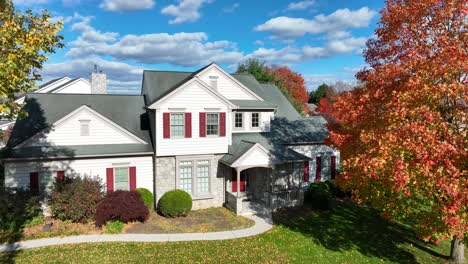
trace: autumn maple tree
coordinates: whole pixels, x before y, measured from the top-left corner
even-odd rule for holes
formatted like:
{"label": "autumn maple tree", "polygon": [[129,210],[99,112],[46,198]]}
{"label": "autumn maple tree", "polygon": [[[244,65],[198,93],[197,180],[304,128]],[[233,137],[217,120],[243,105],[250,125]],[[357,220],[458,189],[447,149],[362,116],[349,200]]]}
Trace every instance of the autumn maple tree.
{"label": "autumn maple tree", "polygon": [[35,82],[41,80],[39,72],[43,64],[47,59],[47,53],[53,53],[56,48],[62,47],[61,41],[62,37],[57,34],[62,27],[60,22],[54,23],[50,20],[50,15],[46,10],[39,14],[34,13],[30,10],[23,12],[16,10],[13,4],[12,0],[2,0],[0,3],[0,94],[1,98],[0,103],[0,118],[14,118],[19,112],[22,106],[15,101],[17,95],[23,93],[31,91],[35,88]]}
{"label": "autumn maple tree", "polygon": [[451,258],[457,262],[464,262],[464,244],[468,231],[468,184],[467,165],[468,71],[467,22],[468,6],[465,0],[388,0],[381,12],[381,20],[373,38],[368,41],[365,58],[370,67],[358,72],[357,77],[364,85],[360,88],[339,95],[331,106],[327,100],[322,101],[319,110],[324,111],[335,121],[330,124],[330,142],[340,148],[343,161],[341,178],[339,183],[342,187],[352,190],[355,200],[381,209],[385,218],[396,221],[410,218],[415,225],[415,231],[422,239],[435,241],[452,238]]}
{"label": "autumn maple tree", "polygon": [[268,65],[256,59],[250,59],[238,66],[237,73],[248,73],[253,75],[259,82],[266,83],[274,83],[280,90],[299,113],[304,114],[308,112],[307,104],[309,95],[308,95],[304,80],[301,74],[293,71],[288,66]]}

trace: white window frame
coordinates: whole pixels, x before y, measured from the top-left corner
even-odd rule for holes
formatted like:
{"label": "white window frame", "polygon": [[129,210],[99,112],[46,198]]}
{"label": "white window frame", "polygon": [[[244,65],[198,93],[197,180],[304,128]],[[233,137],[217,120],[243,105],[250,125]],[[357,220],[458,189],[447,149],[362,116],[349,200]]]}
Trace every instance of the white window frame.
{"label": "white window frame", "polygon": [[[206,135],[208,137],[219,137],[220,133],[220,113],[218,112],[207,112],[206,115],[206,125],[205,123]],[[218,119],[217,126],[217,134],[211,134],[211,136],[208,132],[208,124],[209,126],[208,119],[208,115],[212,115],[213,114],[217,115]]]}
{"label": "white window frame", "polygon": [[[124,166],[114,166],[113,169],[113,181],[114,191],[121,190],[131,191],[130,190],[130,167],[126,165]],[[126,189],[117,189],[116,186],[116,169],[127,169],[128,177],[127,176],[128,188]]]}
{"label": "white window frame", "polygon": [[[169,130],[170,138],[185,138],[186,134],[185,135],[186,130],[185,123],[185,113],[183,112],[172,112],[170,113],[169,114]],[[182,115],[182,119],[183,135],[176,135],[178,136],[173,135],[172,131],[172,127],[173,125],[171,121],[172,121],[172,116],[175,115]],[[176,126],[175,124],[174,126]]]}
{"label": "white window frame", "polygon": [[[176,188],[182,190],[180,182],[181,178],[180,176],[181,168],[182,167],[187,167],[183,165],[181,166],[181,162],[192,162],[191,169],[192,167],[192,175],[191,179],[193,184],[191,185],[192,189],[191,193],[192,199],[210,199],[214,197],[212,193],[214,165],[213,158],[215,157],[211,156],[185,156],[181,158],[177,157],[176,160]],[[202,161],[208,161],[208,173],[209,177],[208,184],[208,192],[202,193],[198,192],[198,162]],[[206,166],[205,164],[201,166]]]}
{"label": "white window frame", "polygon": [[[260,112],[252,112],[250,115],[250,127],[253,129],[260,129],[261,121],[261,116]],[[253,115],[256,114],[258,115],[258,126],[253,126]]]}
{"label": "white window frame", "polygon": [[80,136],[86,137],[90,136],[90,120],[79,120],[80,126]]}
{"label": "white window frame", "polygon": [[[242,130],[244,128],[245,118],[244,113],[242,112],[234,112],[234,124],[233,126],[235,130]],[[241,116],[241,125],[243,126],[239,127],[236,127],[237,120],[236,119],[237,114],[240,114]]]}

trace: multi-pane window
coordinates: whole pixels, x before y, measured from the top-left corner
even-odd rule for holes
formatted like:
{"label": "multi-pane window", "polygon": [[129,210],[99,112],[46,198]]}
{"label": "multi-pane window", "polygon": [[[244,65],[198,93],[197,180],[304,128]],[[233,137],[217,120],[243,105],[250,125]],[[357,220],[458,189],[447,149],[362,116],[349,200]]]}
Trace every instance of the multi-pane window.
{"label": "multi-pane window", "polygon": [[179,173],[179,181],[180,181],[179,185],[180,189],[184,190],[190,194],[192,194],[192,169],[193,169],[192,165],[193,165],[192,161],[182,161],[184,162],[180,162]]}
{"label": "multi-pane window", "polygon": [[184,114],[182,113],[171,113],[170,118],[170,133],[171,137],[184,137],[185,135],[185,125]]}
{"label": "multi-pane window", "polygon": [[243,126],[243,113],[237,112],[235,114],[235,128],[242,128]]}
{"label": "multi-pane window", "polygon": [[114,168],[114,189],[117,190],[129,190],[129,168],[127,167],[122,167],[120,168]]}
{"label": "multi-pane window", "polygon": [[254,128],[258,128],[259,126],[259,120],[260,118],[259,113],[252,113],[251,116],[251,127]]}
{"label": "multi-pane window", "polygon": [[209,160],[205,160],[201,161],[197,161],[197,192],[200,194],[205,193],[209,193],[209,164],[210,164]]}
{"label": "multi-pane window", "polygon": [[89,124],[90,120],[79,120],[80,124],[80,135],[83,136],[89,136],[90,132],[90,128]]}
{"label": "multi-pane window", "polygon": [[40,185],[39,184],[40,190],[38,191],[42,194],[48,193],[50,189],[51,188],[52,188],[54,181],[54,176],[52,172],[46,171],[48,172],[44,172],[40,173],[39,181]]}
{"label": "multi-pane window", "polygon": [[207,130],[206,128],[207,135],[219,135],[219,114],[217,113],[208,113],[207,116],[206,124]]}

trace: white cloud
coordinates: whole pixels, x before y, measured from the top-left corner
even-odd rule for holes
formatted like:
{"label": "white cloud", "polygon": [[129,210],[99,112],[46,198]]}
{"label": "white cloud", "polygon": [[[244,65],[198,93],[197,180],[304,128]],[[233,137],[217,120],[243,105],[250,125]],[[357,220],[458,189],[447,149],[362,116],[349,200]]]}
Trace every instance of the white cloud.
{"label": "white cloud", "polygon": [[223,12],[228,13],[233,13],[236,9],[240,7],[240,4],[239,3],[235,3],[230,6],[223,9]]}
{"label": "white cloud", "polygon": [[260,40],[257,40],[253,43],[256,45],[263,46],[266,44],[264,42]]}
{"label": "white cloud", "polygon": [[121,12],[125,12],[149,9],[153,8],[155,5],[155,1],[153,0],[140,0],[136,1],[120,0],[103,0],[101,4],[100,3],[100,8],[104,9],[108,11]]}
{"label": "white cloud", "polygon": [[72,58],[80,58],[91,55],[108,56],[121,60],[131,60],[139,63],[152,64],[156,64],[167,63],[182,66],[197,66],[216,62],[222,64],[238,63],[245,55],[237,50],[236,43],[225,40],[213,41],[208,41],[208,37],[206,33],[202,32],[186,33],[182,32],[173,34],[164,33],[160,33],[137,35],[125,35],[120,37],[116,32],[102,32],[93,28],[90,23],[94,17],[82,16],[76,13],[77,21],[71,26],[72,30],[80,32],[80,36],[75,40],[68,43],[69,49],[66,56]]}
{"label": "white cloud", "polygon": [[331,40],[324,45],[315,47],[307,45],[302,47],[289,46],[281,49],[267,48],[262,47],[247,55],[247,58],[253,57],[271,63],[296,63],[313,60],[324,58],[333,57],[338,55],[351,54],[360,51],[368,39],[363,37],[360,38],[350,37],[348,38],[335,40]]}
{"label": "white cloud", "polygon": [[179,5],[171,5],[164,7],[161,11],[162,14],[167,15],[174,16],[175,18],[169,21],[169,24],[178,24],[186,22],[193,22],[198,20],[201,16],[199,10],[203,4],[212,2],[212,0],[179,0]]}
{"label": "white cloud", "polygon": [[90,16],[82,16],[76,12],[72,18],[80,21],[73,23],[70,30],[80,32],[81,34],[78,39],[74,41],[69,43],[69,44],[73,46],[82,45],[91,45],[95,43],[100,43],[104,42],[115,41],[119,34],[115,32],[105,32],[103,33],[93,28],[90,24],[94,17]]}
{"label": "white cloud", "polygon": [[366,7],[352,11],[348,9],[340,9],[327,16],[321,14],[316,16],[312,19],[296,18],[286,17],[284,16],[273,18],[262,24],[255,27],[255,31],[266,32],[270,32],[273,38],[294,38],[302,36],[306,34],[317,34],[335,32],[351,28],[358,28],[367,27],[372,18],[378,13]]}
{"label": "white cloud", "polygon": [[304,10],[314,5],[315,3],[315,1],[311,0],[307,0],[309,1],[305,1],[293,2],[289,4],[286,10],[295,11],[300,10]]}

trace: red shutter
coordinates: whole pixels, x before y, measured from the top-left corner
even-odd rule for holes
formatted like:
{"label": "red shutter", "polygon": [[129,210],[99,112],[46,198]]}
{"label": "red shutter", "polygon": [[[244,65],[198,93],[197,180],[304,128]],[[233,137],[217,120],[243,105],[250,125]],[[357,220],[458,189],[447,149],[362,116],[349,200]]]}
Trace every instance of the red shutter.
{"label": "red shutter", "polygon": [[114,191],[114,172],[113,168],[107,168],[106,171],[106,180],[107,192],[109,193]]}
{"label": "red shutter", "polygon": [[191,138],[192,136],[192,117],[191,113],[185,113],[185,137],[187,138]]}
{"label": "red shutter", "polygon": [[322,161],[321,157],[316,157],[316,176],[315,181],[321,181],[321,159]]}
{"label": "red shutter", "polygon": [[200,112],[199,115],[199,133],[200,137],[206,137],[206,113],[202,112]]}
{"label": "red shutter", "polygon": [[57,171],[56,174],[56,180],[60,182],[64,180],[65,178],[65,172],[63,171]]}
{"label": "red shutter", "polygon": [[309,161],[304,161],[304,182],[309,182]]}
{"label": "red shutter", "polygon": [[331,156],[331,179],[335,179],[336,177],[336,156]]}
{"label": "red shutter", "polygon": [[221,137],[225,137],[226,135],[226,114],[225,112],[221,112],[220,115],[220,135]]}
{"label": "red shutter", "polygon": [[170,113],[163,113],[163,138],[170,138]]}
{"label": "red shutter", "polygon": [[37,194],[38,192],[39,194],[39,173],[37,172],[31,172],[30,175],[30,191]]}
{"label": "red shutter", "polygon": [[136,167],[131,167],[129,168],[130,178],[130,190],[135,190],[136,188]]}

